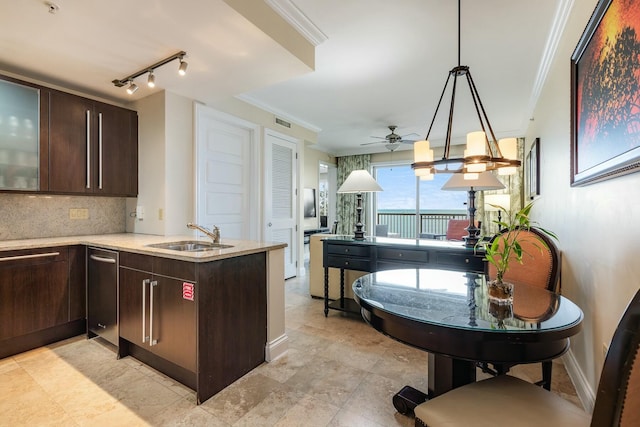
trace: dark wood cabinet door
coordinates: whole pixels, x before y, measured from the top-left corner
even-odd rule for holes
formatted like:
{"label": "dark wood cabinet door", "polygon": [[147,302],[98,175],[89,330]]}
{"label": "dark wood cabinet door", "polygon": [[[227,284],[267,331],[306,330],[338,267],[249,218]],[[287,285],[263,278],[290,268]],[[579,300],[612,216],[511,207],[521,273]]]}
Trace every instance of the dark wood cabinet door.
{"label": "dark wood cabinet door", "polygon": [[[49,248],[44,250],[11,252],[2,255],[2,260],[0,264],[0,341],[53,327],[68,322],[69,316],[69,271],[66,248]],[[25,256],[37,256],[32,258],[22,258]]]}
{"label": "dark wood cabinet door", "polygon": [[[180,366],[192,372],[196,372],[196,301],[197,285],[193,282],[161,276],[154,276],[150,298],[150,314],[151,338],[152,342],[151,351],[159,356]],[[193,300],[189,299],[189,293],[185,293],[183,287],[192,285],[194,293],[190,294]]]}
{"label": "dark wood cabinet door", "polygon": [[94,158],[93,177],[95,192],[99,194],[133,196],[137,195],[137,112],[102,103],[95,103],[95,110],[96,134],[97,146]]}
{"label": "dark wood cabinet door", "polygon": [[[146,272],[120,267],[119,272],[119,331],[120,337],[140,346],[144,346],[149,345],[145,338],[148,336],[148,319],[149,313],[145,306],[143,310],[143,285],[145,288],[145,303],[148,304],[148,299],[149,283],[152,276],[150,272]],[[144,310],[145,328],[143,333],[143,312]]]}
{"label": "dark wood cabinet door", "polygon": [[83,193],[92,192],[93,188],[88,175],[87,165],[88,157],[94,149],[94,124],[91,118],[93,113],[93,102],[87,99],[57,91],[52,90],[49,95],[49,191],[65,193]]}

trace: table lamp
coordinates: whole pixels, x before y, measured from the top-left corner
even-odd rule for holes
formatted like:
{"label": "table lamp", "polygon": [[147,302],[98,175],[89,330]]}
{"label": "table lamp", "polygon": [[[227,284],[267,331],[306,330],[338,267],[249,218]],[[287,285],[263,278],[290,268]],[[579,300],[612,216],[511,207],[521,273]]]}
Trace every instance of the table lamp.
{"label": "table lamp", "polygon": [[[511,197],[510,194],[492,194],[490,195],[485,195],[485,210],[489,212],[497,212],[498,218],[498,222],[501,222],[502,218],[502,209],[509,213],[510,207],[510,201]],[[498,233],[500,230],[500,226],[498,226]]]}
{"label": "table lamp", "polygon": [[468,208],[469,224],[467,228],[468,235],[463,238],[467,247],[474,247],[477,243],[479,239],[478,234],[480,230],[475,226],[475,192],[478,191],[504,189],[505,187],[491,172],[487,171],[479,173],[475,179],[466,179],[465,174],[459,173],[454,173],[450,179],[443,185],[442,190],[461,191],[468,191]]}
{"label": "table lamp", "polygon": [[353,170],[338,190],[337,193],[356,193],[356,198],[357,202],[356,207],[356,219],[354,240],[365,240],[362,220],[362,192],[372,192],[383,191],[383,190],[367,170]]}

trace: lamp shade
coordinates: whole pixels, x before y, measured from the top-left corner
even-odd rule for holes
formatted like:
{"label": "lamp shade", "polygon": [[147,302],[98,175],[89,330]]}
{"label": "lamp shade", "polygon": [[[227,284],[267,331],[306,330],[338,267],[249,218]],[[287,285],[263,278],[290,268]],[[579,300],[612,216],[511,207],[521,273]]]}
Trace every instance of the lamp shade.
{"label": "lamp shade", "polygon": [[485,206],[485,211],[498,211],[500,207],[507,211],[511,210],[510,209],[510,198],[511,198],[510,194],[493,194],[484,196]]}
{"label": "lamp shade", "polygon": [[505,187],[490,171],[484,171],[486,172],[479,173],[477,179],[465,179],[464,174],[453,173],[450,179],[443,185],[442,190],[461,191],[467,191],[471,189],[478,191],[504,189]]}
{"label": "lamp shade", "polygon": [[367,170],[353,170],[337,191],[339,193],[353,193],[372,192],[383,191],[383,190]]}

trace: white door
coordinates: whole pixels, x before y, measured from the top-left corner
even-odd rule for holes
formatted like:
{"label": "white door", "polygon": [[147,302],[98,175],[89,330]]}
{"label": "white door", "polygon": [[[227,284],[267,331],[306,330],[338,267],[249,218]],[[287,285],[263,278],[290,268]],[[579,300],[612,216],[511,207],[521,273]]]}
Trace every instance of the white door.
{"label": "white door", "polygon": [[265,241],[286,243],[285,254],[285,278],[296,276],[297,264],[297,178],[297,140],[267,129],[265,135],[265,175],[264,184],[265,204],[264,217],[265,231]]}
{"label": "white door", "polygon": [[252,124],[196,103],[196,186],[196,223],[210,229],[215,225],[220,228],[222,239],[259,240],[259,228],[260,218],[257,201],[258,195],[256,190],[259,174],[257,166],[257,157],[255,153],[257,127]]}

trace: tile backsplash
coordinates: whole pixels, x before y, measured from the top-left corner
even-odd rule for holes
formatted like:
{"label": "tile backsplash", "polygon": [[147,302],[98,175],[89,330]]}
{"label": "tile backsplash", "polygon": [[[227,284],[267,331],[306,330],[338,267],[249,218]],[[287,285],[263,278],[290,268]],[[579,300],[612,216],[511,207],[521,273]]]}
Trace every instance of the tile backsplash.
{"label": "tile backsplash", "polygon": [[95,197],[50,195],[0,194],[0,241],[22,239],[79,235],[120,233],[125,232],[126,216],[126,198],[120,197]]}

